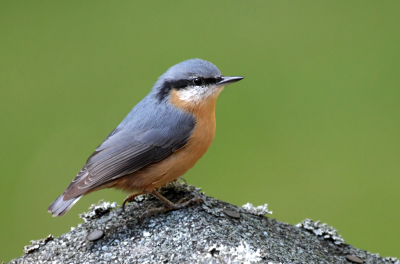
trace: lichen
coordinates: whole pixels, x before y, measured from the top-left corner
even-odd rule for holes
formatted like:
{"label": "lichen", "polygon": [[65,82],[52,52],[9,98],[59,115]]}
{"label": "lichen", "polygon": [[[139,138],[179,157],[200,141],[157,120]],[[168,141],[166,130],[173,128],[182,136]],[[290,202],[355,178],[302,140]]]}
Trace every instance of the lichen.
{"label": "lichen", "polygon": [[317,236],[323,237],[325,239],[329,239],[333,241],[335,245],[340,245],[345,243],[344,239],[339,235],[337,230],[332,227],[327,225],[326,223],[322,224],[321,225],[321,221],[318,221],[314,222],[313,220],[309,219],[305,219],[300,223],[295,226],[300,227],[312,232]]}
{"label": "lichen", "polygon": [[42,246],[46,245],[47,243],[48,242],[54,239],[54,238],[50,233],[46,238],[38,240],[31,240],[31,245],[28,245],[24,247],[24,253],[27,254],[31,253],[36,250],[40,248]]}
{"label": "lichen", "polygon": [[268,211],[268,204],[266,204],[255,207],[250,203],[248,203],[242,206],[242,208],[248,212],[255,215],[263,216],[267,214],[271,214],[273,213],[272,211]]}
{"label": "lichen", "polygon": [[78,215],[78,216],[86,222],[90,220],[91,219],[98,218],[105,214],[106,214],[118,206],[116,202],[111,203],[109,202],[105,202],[102,200],[101,200],[97,203],[99,204],[93,204],[89,207],[89,211]]}

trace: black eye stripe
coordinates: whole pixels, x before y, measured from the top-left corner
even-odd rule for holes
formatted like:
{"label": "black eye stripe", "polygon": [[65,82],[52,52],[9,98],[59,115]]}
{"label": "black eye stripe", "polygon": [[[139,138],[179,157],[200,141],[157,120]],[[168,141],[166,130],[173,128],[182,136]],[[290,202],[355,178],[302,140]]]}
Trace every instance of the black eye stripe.
{"label": "black eye stripe", "polygon": [[221,80],[221,77],[216,77],[218,78],[207,78],[203,79],[206,85],[213,84],[215,84]]}
{"label": "black eye stripe", "polygon": [[207,86],[208,85],[216,84],[218,82],[222,80],[222,78],[220,77],[205,78],[197,77],[196,78],[190,79],[183,79],[171,81],[165,81],[157,94],[157,97],[160,101],[167,97],[172,89],[174,88],[178,90],[183,89],[190,86],[194,86],[194,80],[198,78],[202,80],[203,84]]}
{"label": "black eye stripe", "polygon": [[166,81],[163,86],[170,86],[171,90],[173,88],[179,89],[186,88],[186,87],[194,85],[194,80],[199,79],[201,79],[205,85],[215,84],[221,80],[223,78],[217,77],[219,78],[203,78],[197,77],[199,78],[189,79],[191,80],[183,79],[182,79],[174,81]]}
{"label": "black eye stripe", "polygon": [[170,82],[166,81],[165,84],[170,86],[170,89],[174,88],[178,89],[182,89],[190,85],[191,84],[191,80],[188,80],[183,79],[179,80]]}

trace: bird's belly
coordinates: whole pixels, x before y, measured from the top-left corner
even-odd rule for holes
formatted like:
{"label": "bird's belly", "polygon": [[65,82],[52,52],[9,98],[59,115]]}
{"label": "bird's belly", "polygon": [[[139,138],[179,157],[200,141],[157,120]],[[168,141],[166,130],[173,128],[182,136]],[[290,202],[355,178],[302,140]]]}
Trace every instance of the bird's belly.
{"label": "bird's belly", "polygon": [[164,185],[176,179],[185,173],[194,166],[197,161],[204,155],[214,139],[216,125],[215,118],[215,105],[218,94],[223,88],[222,86],[219,92],[195,105],[189,102],[181,101],[175,90],[171,95],[171,103],[175,106],[185,111],[192,113],[196,120],[196,124],[191,136],[186,145],[182,148],[175,152],[167,158],[157,163],[152,164],[131,174],[124,176],[112,183],[112,187],[124,190],[128,192],[137,191],[151,191]]}
{"label": "bird's belly", "polygon": [[176,179],[186,173],[189,169],[193,167],[198,160],[204,155],[211,144],[215,134],[215,118],[204,124],[198,121],[192,135],[185,146],[177,151],[167,158],[157,163],[151,164],[140,170],[116,180],[114,187],[130,192],[139,190],[150,191],[160,187]]}

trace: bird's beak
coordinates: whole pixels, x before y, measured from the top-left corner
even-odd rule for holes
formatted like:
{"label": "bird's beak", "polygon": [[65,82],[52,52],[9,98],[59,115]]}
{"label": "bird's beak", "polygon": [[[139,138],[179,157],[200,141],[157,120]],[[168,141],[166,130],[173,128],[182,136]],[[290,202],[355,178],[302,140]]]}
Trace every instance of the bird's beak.
{"label": "bird's beak", "polygon": [[245,77],[235,76],[230,76],[232,77],[226,76],[222,76],[220,81],[216,83],[218,86],[231,84],[232,83],[242,80]]}

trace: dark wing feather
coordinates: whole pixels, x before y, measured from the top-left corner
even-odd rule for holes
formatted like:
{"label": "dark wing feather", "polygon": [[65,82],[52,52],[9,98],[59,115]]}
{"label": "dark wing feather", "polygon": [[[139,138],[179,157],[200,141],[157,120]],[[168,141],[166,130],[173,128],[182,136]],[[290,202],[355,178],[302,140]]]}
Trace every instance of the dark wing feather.
{"label": "dark wing feather", "polygon": [[190,137],[195,125],[195,119],[192,115],[173,106],[166,100],[156,100],[158,89],[153,89],[143,100],[136,105],[121,123],[104,141],[89,158],[85,165],[60,197],[59,197],[49,206],[48,211],[55,216],[60,216],[66,213],[84,194],[93,189],[125,175],[136,171],[150,164],[161,161],[186,144]]}
{"label": "dark wing feather", "polygon": [[175,151],[184,146],[187,142],[194,128],[194,119],[190,122],[186,122],[186,126],[174,127],[159,129],[142,130],[133,132],[120,129],[110,135],[96,150],[90,157],[85,165],[68,187],[63,194],[64,200],[68,200],[83,194],[92,189],[123,176],[136,171],[150,164],[158,162],[168,157]]}

